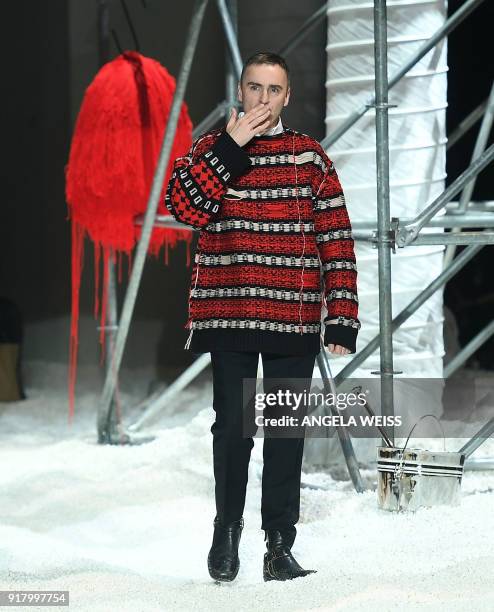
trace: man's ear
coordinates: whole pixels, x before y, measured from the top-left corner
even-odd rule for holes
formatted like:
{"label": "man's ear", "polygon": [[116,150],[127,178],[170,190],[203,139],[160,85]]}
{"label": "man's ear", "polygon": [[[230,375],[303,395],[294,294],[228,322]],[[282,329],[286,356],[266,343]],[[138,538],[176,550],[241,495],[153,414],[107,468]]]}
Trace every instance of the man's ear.
{"label": "man's ear", "polygon": [[285,98],[284,107],[288,105],[291,91],[289,87],[288,89]]}
{"label": "man's ear", "polygon": [[242,97],[242,93],[240,85],[240,83],[238,83],[237,88],[237,97],[239,102],[243,102]]}

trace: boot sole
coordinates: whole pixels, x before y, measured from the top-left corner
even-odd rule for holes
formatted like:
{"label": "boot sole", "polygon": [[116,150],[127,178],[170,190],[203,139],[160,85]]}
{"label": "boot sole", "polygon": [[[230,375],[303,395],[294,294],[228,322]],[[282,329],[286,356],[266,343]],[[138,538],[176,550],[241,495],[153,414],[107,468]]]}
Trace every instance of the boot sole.
{"label": "boot sole", "polygon": [[310,570],[306,573],[293,575],[292,576],[286,575],[282,577],[273,576],[270,572],[266,566],[266,563],[264,563],[263,570],[263,578],[265,582],[273,580],[281,581],[292,580],[297,578],[304,577],[312,573],[317,573],[317,570]]}
{"label": "boot sole", "polygon": [[273,580],[282,581],[292,580],[298,578],[304,577],[310,574],[300,574],[292,576],[280,577],[274,577],[272,576],[268,573],[264,572],[263,575],[264,582]]}
{"label": "boot sole", "polygon": [[265,582],[274,580],[277,581],[284,581],[293,579],[299,576],[292,576],[280,577],[272,576],[268,571],[264,571],[263,574],[263,578]]}
{"label": "boot sole", "polygon": [[208,570],[211,578],[217,582],[232,582],[237,576],[239,571],[240,565],[240,560],[238,563],[235,571],[230,578],[216,576],[208,560]]}

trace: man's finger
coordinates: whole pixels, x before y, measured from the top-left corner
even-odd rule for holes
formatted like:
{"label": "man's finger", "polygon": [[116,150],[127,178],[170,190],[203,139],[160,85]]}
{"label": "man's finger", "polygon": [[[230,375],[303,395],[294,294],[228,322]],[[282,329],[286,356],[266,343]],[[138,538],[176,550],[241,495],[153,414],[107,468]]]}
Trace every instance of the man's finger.
{"label": "man's finger", "polygon": [[271,113],[272,112],[268,109],[253,117],[249,120],[249,128],[254,129],[259,122],[260,121],[264,121],[265,117],[269,117]]}
{"label": "man's finger", "polygon": [[335,354],[340,355],[345,355],[350,353],[350,350],[340,345],[332,344],[328,344],[327,347],[329,351]]}
{"label": "man's finger", "polygon": [[338,354],[345,355],[349,353],[350,352],[347,348],[340,345],[336,345],[336,347]]}
{"label": "man's finger", "polygon": [[234,125],[236,121],[237,117],[237,112],[235,108],[236,107],[232,107],[230,112],[230,116],[226,128],[227,126],[227,130],[231,129]]}
{"label": "man's finger", "polygon": [[254,107],[249,111],[246,114],[245,112],[245,116],[248,120],[254,116],[265,109],[266,109],[266,105],[262,103],[260,103]]}
{"label": "man's finger", "polygon": [[260,116],[262,116],[265,112],[271,110],[265,105],[261,105],[257,107],[256,107],[250,111],[245,116],[247,120],[249,123],[256,119]]}
{"label": "man's finger", "polygon": [[251,130],[252,130],[257,133],[259,131],[268,127],[270,123],[271,119],[269,117],[268,119],[258,124],[251,124]]}

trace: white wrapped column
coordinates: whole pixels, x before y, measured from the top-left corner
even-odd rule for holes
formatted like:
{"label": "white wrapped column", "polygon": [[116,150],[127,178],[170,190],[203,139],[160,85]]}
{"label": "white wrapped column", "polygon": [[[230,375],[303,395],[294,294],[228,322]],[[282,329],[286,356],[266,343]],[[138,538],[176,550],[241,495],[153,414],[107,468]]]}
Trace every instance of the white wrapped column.
{"label": "white wrapped column", "polygon": [[[447,86],[446,41],[442,40],[389,92],[389,103],[399,105],[389,110],[390,186],[391,217],[412,217],[422,210],[445,189],[445,166]],[[326,136],[333,133],[350,115],[374,94],[374,47],[373,2],[358,0],[329,0],[328,8]],[[372,220],[377,227],[377,212],[375,110],[371,108],[350,130],[328,149],[327,153],[334,162],[344,190],[351,221]],[[402,378],[442,378],[444,352],[442,294],[440,289],[393,335],[394,368],[403,371]],[[388,27],[388,77],[392,77],[430,36],[443,25],[447,15],[445,0],[388,0],[387,5]],[[394,317],[414,299],[442,270],[443,246],[409,246],[392,254],[392,308]],[[357,352],[379,333],[378,266],[376,248],[360,242],[356,244],[359,299],[359,318],[362,324],[357,343]],[[442,395],[440,386],[436,387],[433,396],[411,380],[408,385],[395,390],[394,402],[395,414],[417,421],[424,412],[422,406],[428,401],[427,412],[442,415]],[[307,439],[304,456],[305,468],[342,463],[343,458],[338,438]],[[381,369],[378,349],[351,376],[375,380],[367,381],[374,397],[380,388],[380,378],[370,373]],[[353,443],[359,462],[375,462],[376,448],[382,442],[376,430],[374,438],[354,438]],[[329,357],[333,375],[337,374],[353,357]],[[442,448],[442,440],[436,438],[429,447]],[[413,435],[424,435],[425,429],[419,425]],[[371,407],[379,414],[382,408],[375,404]],[[341,391],[350,390],[351,384],[341,386]]]}
{"label": "white wrapped column", "polygon": [[[413,217],[444,190],[446,133],[445,120],[447,85],[446,40],[437,45],[390,91],[389,101],[399,106],[389,110],[391,216]],[[373,2],[350,0],[332,0],[328,4],[327,91],[326,134],[331,133],[374,92]],[[371,110],[327,151],[336,165],[345,193],[351,220],[371,220],[377,223],[375,144],[375,110]],[[444,351],[443,338],[442,291],[437,291],[394,335],[394,363],[396,369],[411,377],[442,377]],[[447,4],[443,1],[388,1],[388,73],[391,77],[445,21]],[[444,246],[422,247],[410,246],[392,255],[392,287],[393,317],[397,314],[441,272]],[[358,242],[356,251],[358,265],[361,330],[356,350],[363,348],[379,331],[377,267],[377,250]],[[379,354],[377,350],[353,376],[364,376],[379,368]],[[338,372],[350,359],[332,359],[334,372]]]}

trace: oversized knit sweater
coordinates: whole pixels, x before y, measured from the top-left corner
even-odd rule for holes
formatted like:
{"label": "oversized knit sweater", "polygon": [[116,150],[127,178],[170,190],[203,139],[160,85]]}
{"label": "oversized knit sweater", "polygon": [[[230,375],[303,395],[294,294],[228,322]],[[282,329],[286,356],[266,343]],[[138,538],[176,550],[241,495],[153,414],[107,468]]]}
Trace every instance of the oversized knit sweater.
{"label": "oversized knit sweater", "polygon": [[[166,207],[177,220],[201,230],[194,259],[189,295],[187,328],[191,332],[184,348],[196,353],[218,350],[270,352],[291,355],[319,353],[322,331],[324,344],[340,344],[354,353],[360,323],[358,319],[357,273],[352,230],[341,185],[333,164],[317,141],[307,135],[283,126],[283,132],[253,137],[244,147],[239,146],[224,129],[207,132],[195,141],[187,156],[176,160],[165,198]],[[327,310],[322,330],[321,323],[323,303]]]}

